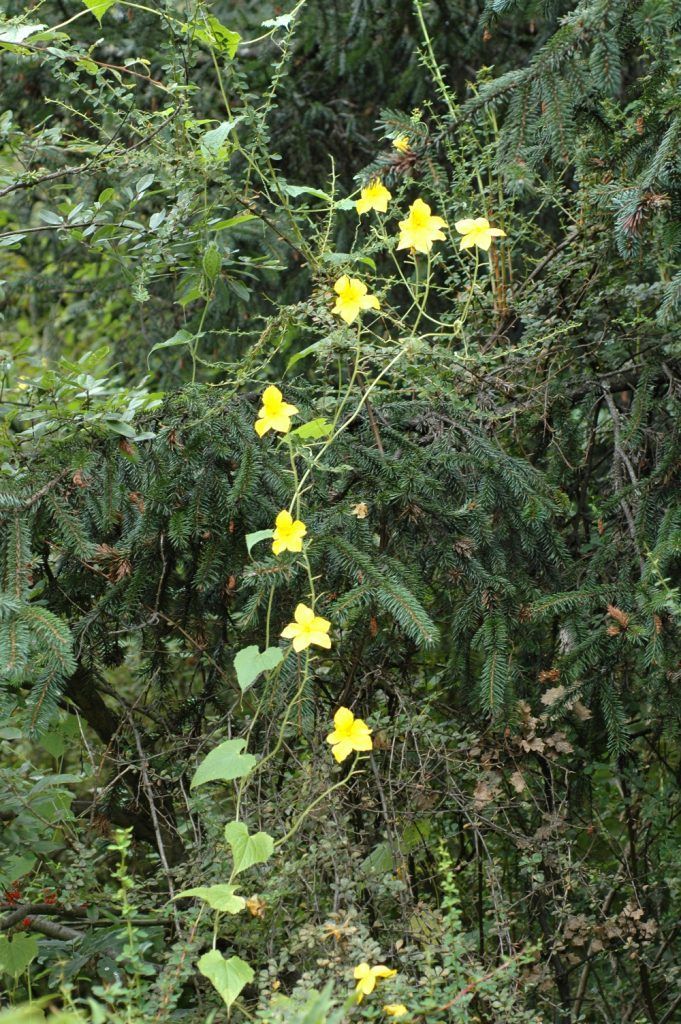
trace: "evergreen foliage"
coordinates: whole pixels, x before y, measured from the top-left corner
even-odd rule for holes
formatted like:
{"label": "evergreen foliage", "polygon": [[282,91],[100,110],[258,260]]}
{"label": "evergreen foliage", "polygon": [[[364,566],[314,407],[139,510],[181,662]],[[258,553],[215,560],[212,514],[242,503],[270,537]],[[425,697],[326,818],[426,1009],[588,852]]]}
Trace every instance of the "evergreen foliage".
{"label": "evergreen foliage", "polygon": [[[368,0],[308,1],[285,11],[267,2],[43,4],[8,2],[0,26],[0,296],[2,317],[0,515],[0,743],[4,747],[0,930],[0,976],[12,979],[11,1003],[44,995],[97,1021],[207,1019],[213,1012],[271,1024],[376,1020],[381,1002],[345,1000],[356,963],[396,963],[400,975],[377,988],[419,1020],[516,1024],[673,1021],[681,1001],[674,951],[678,934],[679,669],[681,200],[678,5],[671,0]],[[447,221],[446,241],[422,258],[394,248],[400,222],[417,196]],[[336,768],[324,739],[340,706],[372,724],[372,755]],[[303,599],[332,624],[332,650],[297,653],[280,636]],[[380,317],[346,327],[332,311],[340,275],[361,278],[380,299]],[[276,383],[298,410],[291,433],[259,436],[253,428],[266,384]],[[192,790],[196,767],[220,742],[247,744],[249,768]],[[225,808],[239,823],[245,850],[264,850],[237,896],[226,864]],[[273,555],[269,530],[288,506],[308,527],[304,558]],[[489,250],[460,250],[456,222],[481,215],[506,232]],[[357,216],[351,196],[378,176],[393,194],[388,214]],[[246,648],[272,653],[272,667],[242,687],[234,658]],[[23,927],[41,937],[18,970]],[[188,898],[221,901],[215,922]]]}

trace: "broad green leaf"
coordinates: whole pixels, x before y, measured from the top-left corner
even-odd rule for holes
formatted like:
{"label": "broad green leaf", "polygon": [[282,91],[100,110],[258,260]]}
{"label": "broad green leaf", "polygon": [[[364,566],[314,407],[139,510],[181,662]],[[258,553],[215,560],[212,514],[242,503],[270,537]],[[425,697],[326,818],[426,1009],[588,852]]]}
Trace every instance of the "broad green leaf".
{"label": "broad green leaf", "polygon": [[220,159],[225,155],[224,151],[224,147],[230,132],[243,119],[239,116],[231,120],[222,122],[215,128],[204,133],[199,141],[199,146],[204,159]]}
{"label": "broad green leaf", "polygon": [[334,427],[325,417],[321,417],[308,422],[295,429],[290,431],[290,436],[295,436],[301,439],[318,439],[330,436]]}
{"label": "broad green leaf", "polygon": [[332,202],[332,197],[320,190],[311,187],[291,185],[280,180],[279,185],[282,192],[294,198],[303,195],[309,195],[322,200],[328,203]]}
{"label": "broad green leaf", "polygon": [[158,343],[152,346],[147,356],[147,366],[150,355],[159,350],[175,347],[190,346],[196,336],[184,329],[180,329],[170,338],[163,342]]}
{"label": "broad green leaf", "polygon": [[184,890],[176,895],[175,899],[194,897],[204,900],[212,909],[226,913],[235,914],[244,909],[246,902],[242,897],[235,895],[236,887],[228,884],[217,884],[210,886],[203,886]]}
{"label": "broad green leaf", "polygon": [[240,688],[244,693],[262,672],[268,671],[276,667],[283,659],[283,654],[279,647],[268,647],[262,653],[256,645],[252,645],[239,651],[234,658],[234,666]]}
{"label": "broad green leaf", "polygon": [[4,936],[0,937],[0,971],[10,975],[15,978],[22,974],[37,955],[38,951],[38,941],[36,935],[16,934],[10,939]]}
{"label": "broad green leaf", "polygon": [[200,957],[198,964],[198,968],[203,975],[209,979],[225,1003],[227,1008],[231,1007],[245,986],[253,980],[254,974],[252,969],[247,963],[236,955],[226,960],[218,950],[214,949]]}
{"label": "broad green leaf", "polygon": [[362,871],[368,874],[384,874],[393,870],[394,863],[391,848],[389,842],[380,842],[361,863],[361,867]]}
{"label": "broad green leaf", "polygon": [[111,418],[105,417],[102,421],[102,425],[108,430],[116,434],[129,439],[137,437],[135,429],[126,422],[116,418]]}
{"label": "broad green leaf", "polygon": [[190,789],[211,781],[221,781],[225,782],[246,776],[252,771],[256,763],[256,759],[253,755],[240,753],[247,743],[243,738],[225,741],[207,755],[196,770],[191,782]]}
{"label": "broad green leaf", "polygon": [[266,530],[262,530],[247,534],[245,538],[248,552],[250,554],[253,546],[263,540],[273,538],[273,529],[268,529]]}
{"label": "broad green leaf", "polygon": [[65,719],[57,722],[48,731],[40,737],[40,742],[44,749],[55,758],[60,757],[67,748],[74,745],[73,741],[80,733],[77,716],[67,715]]}
{"label": "broad green leaf", "polygon": [[102,18],[107,11],[116,3],[116,0],[82,0],[82,3],[92,12],[101,25]]}
{"label": "broad green leaf", "polygon": [[245,213],[237,215],[225,220],[221,220],[217,223],[211,226],[213,231],[220,231],[249,221],[255,219],[257,219],[255,215],[250,213]]}
{"label": "broad green leaf", "polygon": [[135,185],[135,191],[137,196],[142,195],[153,183],[155,179],[155,175],[152,173],[145,175],[138,180]]}
{"label": "broad green leaf", "polygon": [[204,15],[201,25],[183,25],[184,31],[190,31],[197,40],[220,52],[226,52],[231,60],[235,56],[241,37],[239,33],[228,29],[213,15]]}
{"label": "broad green leaf", "polygon": [[247,826],[242,822],[233,821],[226,825],[224,831],[225,839],[231,848],[235,875],[258,863],[263,863],[269,859],[274,849],[274,840],[267,833],[261,832],[249,836]]}
{"label": "broad green leaf", "polygon": [[304,349],[294,354],[289,360],[287,364],[287,371],[291,369],[296,363],[316,351],[324,343],[328,342],[329,338],[324,336],[311,344]]}
{"label": "broad green leaf", "polygon": [[[26,24],[0,24],[0,47],[7,49],[18,49],[17,45],[40,32],[47,26],[43,23],[28,23]],[[25,54],[31,52],[25,49],[21,52]]]}
{"label": "broad green leaf", "polygon": [[17,854],[0,859],[0,888],[3,889],[22,878],[25,875],[32,871],[36,863],[36,857],[32,855],[18,855]]}

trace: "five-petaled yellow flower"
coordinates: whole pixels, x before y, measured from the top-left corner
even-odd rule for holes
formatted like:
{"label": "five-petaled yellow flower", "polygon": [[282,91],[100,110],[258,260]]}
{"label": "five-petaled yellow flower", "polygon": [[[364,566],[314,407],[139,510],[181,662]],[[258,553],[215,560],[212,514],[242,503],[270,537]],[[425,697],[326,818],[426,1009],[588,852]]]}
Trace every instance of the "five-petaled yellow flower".
{"label": "five-petaled yellow flower", "polygon": [[302,551],[302,538],[307,534],[307,528],[301,520],[294,520],[289,511],[283,510],[276,516],[272,549],[274,554],[278,555],[285,551],[296,553]]}
{"label": "five-petaled yellow flower", "polygon": [[300,411],[294,406],[284,402],[282,393],[276,386],[270,385],[264,391],[262,397],[262,405],[258,413],[258,418],[254,425],[257,433],[261,437],[270,430],[286,434],[290,429],[291,425],[290,417]]}
{"label": "five-petaled yellow flower", "polygon": [[506,237],[506,233],[500,229],[490,227],[489,222],[486,218],[478,218],[474,219],[463,219],[456,222],[455,228],[463,236],[460,242],[460,249],[465,249],[477,246],[485,251],[489,250],[493,237]]}
{"label": "five-petaled yellow flower", "polygon": [[441,229],[447,227],[446,222],[440,217],[431,215],[431,208],[419,197],[411,206],[408,217],[404,220],[399,222],[400,236],[397,249],[412,248],[421,253],[429,253],[434,241],[446,239]]}
{"label": "five-petaled yellow flower", "polygon": [[361,310],[372,309],[380,309],[379,301],[375,295],[368,294],[367,286],[359,280],[343,275],[335,282],[334,289],[338,296],[333,311],[349,324],[357,318]]}
{"label": "five-petaled yellow flower", "polygon": [[407,135],[401,135],[393,140],[392,144],[395,149],[399,152],[404,154],[410,151],[409,139]]}
{"label": "five-petaled yellow flower", "polygon": [[371,731],[364,721],[356,718],[351,710],[345,707],[340,707],[334,715],[334,723],[335,729],[326,736],[327,742],[331,744],[333,756],[338,763],[342,762],[354,751],[368,751],[372,749]]}
{"label": "five-petaled yellow flower", "polygon": [[312,609],[299,602],[294,613],[294,622],[290,623],[282,632],[281,636],[286,639],[291,639],[294,651],[299,652],[313,645],[328,649],[331,647],[331,640],[328,635],[331,624],[328,620],[315,615]]}
{"label": "five-petaled yellow flower", "polygon": [[383,1010],[386,1015],[390,1017],[402,1017],[408,1013],[407,1007],[403,1004],[387,1004],[383,1006]]}
{"label": "five-petaled yellow flower", "polygon": [[375,987],[377,979],[382,978],[388,978],[396,975],[397,971],[389,968],[382,964],[371,967],[368,963],[364,962],[354,968],[354,977],[357,981],[356,989],[357,997],[357,1001],[361,1002],[364,996],[372,993]]}
{"label": "five-petaled yellow flower", "polygon": [[361,215],[371,210],[383,213],[387,212],[387,205],[392,196],[390,192],[382,183],[379,179],[375,179],[366,186],[362,188],[360,199],[355,202],[357,213]]}

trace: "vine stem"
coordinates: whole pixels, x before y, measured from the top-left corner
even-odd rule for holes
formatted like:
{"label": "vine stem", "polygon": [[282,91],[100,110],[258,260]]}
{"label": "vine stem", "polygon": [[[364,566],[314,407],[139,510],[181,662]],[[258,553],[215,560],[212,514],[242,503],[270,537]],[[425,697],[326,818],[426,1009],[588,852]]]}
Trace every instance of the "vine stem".
{"label": "vine stem", "polygon": [[313,810],[333,792],[338,789],[346,785],[353,776],[359,774],[356,768],[360,757],[356,757],[351,770],[345,777],[326,790],[310,804],[302,813],[291,828],[285,835],[275,842],[275,848],[278,848],[286,843],[296,833],[300,826]]}

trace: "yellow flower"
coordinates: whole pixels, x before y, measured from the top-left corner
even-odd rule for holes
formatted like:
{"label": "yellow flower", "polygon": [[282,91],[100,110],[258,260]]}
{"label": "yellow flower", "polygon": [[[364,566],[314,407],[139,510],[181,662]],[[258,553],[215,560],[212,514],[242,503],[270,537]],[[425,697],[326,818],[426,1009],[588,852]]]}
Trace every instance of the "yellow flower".
{"label": "yellow flower", "polygon": [[407,219],[399,222],[400,232],[400,237],[397,249],[412,248],[419,252],[429,253],[434,241],[446,239],[441,229],[447,227],[446,222],[440,217],[431,215],[430,206],[419,198],[411,205]]}
{"label": "yellow flower", "polygon": [[460,242],[460,249],[465,249],[477,246],[485,251],[489,250],[493,237],[506,237],[506,233],[500,229],[490,227],[488,220],[484,217],[474,219],[463,219],[455,223],[456,230],[463,236]]}
{"label": "yellow flower", "polygon": [[307,648],[311,645],[315,645],[328,649],[332,646],[328,634],[331,624],[328,620],[315,615],[312,609],[299,602],[294,613],[294,622],[290,623],[281,633],[282,637],[293,641],[293,650],[299,652]]}
{"label": "yellow flower", "polygon": [[364,721],[356,718],[351,710],[345,707],[340,707],[334,715],[334,723],[335,729],[327,735],[326,739],[332,746],[332,752],[336,761],[341,764],[353,751],[368,751],[372,749],[371,731]]}
{"label": "yellow flower", "polygon": [[399,152],[404,154],[410,151],[409,139],[407,135],[401,135],[394,139],[392,143],[393,147]]}
{"label": "yellow flower", "polygon": [[296,407],[285,402],[281,392],[275,385],[270,385],[264,391],[262,397],[262,406],[258,413],[258,419],[255,424],[256,433],[261,437],[271,429],[284,434],[290,430],[291,423],[290,418],[299,411]]}
{"label": "yellow flower", "polygon": [[390,191],[385,187],[379,179],[374,179],[369,185],[362,188],[360,199],[355,202],[357,213],[360,215],[372,210],[383,213],[387,212],[388,201],[392,198]]}
{"label": "yellow flower", "polygon": [[352,323],[357,317],[361,310],[372,309],[380,309],[379,301],[376,296],[367,294],[367,286],[359,280],[343,275],[335,282],[334,289],[338,295],[333,311],[340,316],[348,324]]}
{"label": "yellow flower", "polygon": [[397,971],[390,969],[384,965],[378,965],[371,967],[368,963],[364,962],[354,968],[354,977],[357,981],[356,989],[357,997],[357,1001],[361,1002],[364,996],[372,993],[375,987],[378,978],[388,978],[396,975]]}
{"label": "yellow flower", "polygon": [[278,555],[287,550],[296,553],[302,551],[302,538],[307,534],[307,528],[302,521],[294,520],[288,510],[283,510],[276,516],[272,549],[274,554]]}
{"label": "yellow flower", "polygon": [[383,1006],[383,1010],[386,1015],[390,1017],[400,1017],[408,1013],[407,1007],[403,1004],[387,1004]]}

